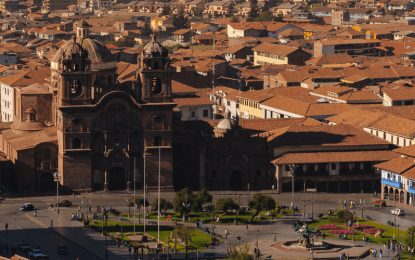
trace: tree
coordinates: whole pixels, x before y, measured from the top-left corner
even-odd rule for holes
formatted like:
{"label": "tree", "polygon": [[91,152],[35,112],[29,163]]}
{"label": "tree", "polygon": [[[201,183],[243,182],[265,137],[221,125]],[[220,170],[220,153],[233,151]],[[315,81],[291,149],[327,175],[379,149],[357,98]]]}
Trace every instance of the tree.
{"label": "tree", "polygon": [[163,7],[162,11],[162,15],[168,15],[170,12],[170,8],[166,3]]}
{"label": "tree", "polygon": [[269,11],[265,11],[261,13],[255,20],[256,21],[272,21],[274,18],[273,14]]}
{"label": "tree", "polygon": [[229,255],[229,260],[253,260],[253,255],[249,253],[249,247],[248,243],[245,243],[243,248],[239,249],[239,252],[235,244],[232,244],[233,248],[230,252]]}
{"label": "tree", "polygon": [[[166,214],[166,211],[170,209],[173,209],[173,204],[169,201],[163,198],[160,198],[160,210],[164,210]],[[152,206],[152,211],[158,211],[158,199],[157,199],[153,201]]]}
{"label": "tree", "polygon": [[413,233],[415,237],[415,226],[413,226],[411,227],[407,230],[407,235],[405,239],[405,241],[404,239],[406,245],[410,245],[412,250],[412,247],[415,242],[415,240],[414,238],[411,242],[412,235]]}
{"label": "tree", "polygon": [[187,214],[187,212],[191,211],[194,203],[196,200],[196,195],[194,195],[192,191],[187,187],[176,193],[173,203],[175,213],[176,212],[182,214]]}
{"label": "tree", "polygon": [[193,236],[195,236],[195,230],[191,228],[186,225],[181,225],[183,226],[176,226],[175,231],[174,229],[175,237],[181,238],[183,239],[185,243],[186,255],[186,259],[188,258],[187,253],[188,243],[190,243]]}
{"label": "tree", "polygon": [[141,34],[144,36],[148,36],[147,37],[151,35],[153,32],[151,27],[149,23],[147,22],[145,22],[143,27],[139,30],[141,30]]}
{"label": "tree", "polygon": [[236,23],[240,22],[239,21],[239,18],[235,16],[232,16],[231,18],[231,22]]}
{"label": "tree", "polygon": [[275,201],[272,197],[268,196],[265,196],[259,193],[254,195],[253,199],[248,202],[249,207],[258,211],[258,212],[264,210],[271,210],[275,209]]}
{"label": "tree", "polygon": [[203,189],[197,193],[197,198],[198,202],[204,204],[212,202],[212,195],[210,195],[207,191],[207,189]]}
{"label": "tree", "polygon": [[229,16],[233,16],[235,12],[235,6],[233,1],[231,1],[228,7],[228,10],[227,15]]}
{"label": "tree", "polygon": [[180,15],[174,16],[173,20],[173,24],[176,28],[177,29],[184,29],[189,27],[188,22],[188,18],[184,17],[182,14],[178,14]]}
{"label": "tree", "polygon": [[[136,204],[139,207],[141,207],[142,204],[144,207],[144,198],[140,196],[138,197],[132,198],[127,202],[127,206],[132,207]],[[147,199],[145,201],[145,206],[149,206],[149,203]]]}
{"label": "tree", "polygon": [[251,8],[250,13],[249,11],[248,16],[249,20],[254,20],[257,16],[258,18],[259,13],[258,6],[258,0],[251,0],[250,6]]}
{"label": "tree", "polygon": [[228,198],[220,198],[222,199],[218,199],[216,203],[216,210],[224,212],[226,212],[230,209],[237,209],[239,208],[238,204],[237,204],[232,200],[234,199]]}

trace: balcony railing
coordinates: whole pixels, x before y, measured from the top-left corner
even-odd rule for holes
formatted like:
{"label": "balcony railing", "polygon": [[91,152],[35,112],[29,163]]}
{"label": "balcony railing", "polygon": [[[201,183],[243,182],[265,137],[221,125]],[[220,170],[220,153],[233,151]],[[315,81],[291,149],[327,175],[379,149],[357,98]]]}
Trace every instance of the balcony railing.
{"label": "balcony railing", "polygon": [[382,178],[381,181],[381,183],[392,187],[398,188],[402,188],[403,186],[403,184],[399,182],[390,180],[391,179],[386,179]]}

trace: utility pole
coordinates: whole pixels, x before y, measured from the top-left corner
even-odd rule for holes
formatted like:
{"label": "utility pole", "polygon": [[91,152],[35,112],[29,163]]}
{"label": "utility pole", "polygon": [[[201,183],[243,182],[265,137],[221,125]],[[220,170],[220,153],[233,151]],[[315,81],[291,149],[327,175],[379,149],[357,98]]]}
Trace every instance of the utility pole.
{"label": "utility pole", "polygon": [[56,172],[55,174],[54,172],[54,180],[56,181],[57,185],[57,214],[59,214],[59,183],[61,179],[61,175],[60,174]]}
{"label": "utility pole", "polygon": [[361,204],[362,218],[363,220],[363,189],[361,192]]}
{"label": "utility pole", "polygon": [[313,196],[314,192],[312,192],[312,219],[314,219],[313,216],[313,207],[314,203]]}
{"label": "utility pole", "polygon": [[158,189],[158,244],[160,244],[160,194],[161,170],[161,143],[159,143],[159,172]]}
{"label": "utility pole", "polygon": [[289,165],[291,176],[292,174],[292,215],[294,215],[294,184],[295,172],[294,174],[296,166],[295,164],[291,164]]}
{"label": "utility pole", "polygon": [[136,183],[136,157],[134,157],[134,191],[133,198],[134,204],[133,202],[134,208],[134,224],[133,233],[135,236],[135,210],[137,206],[136,205],[136,200],[135,196],[136,197],[135,193]]}
{"label": "utility pole", "polygon": [[144,148],[144,164],[143,162],[144,169],[143,167],[144,171],[144,204],[143,202],[144,208],[143,206],[144,210],[144,231],[143,235],[145,236],[146,226],[145,217],[146,219],[146,159],[145,161],[146,157],[146,151]]}

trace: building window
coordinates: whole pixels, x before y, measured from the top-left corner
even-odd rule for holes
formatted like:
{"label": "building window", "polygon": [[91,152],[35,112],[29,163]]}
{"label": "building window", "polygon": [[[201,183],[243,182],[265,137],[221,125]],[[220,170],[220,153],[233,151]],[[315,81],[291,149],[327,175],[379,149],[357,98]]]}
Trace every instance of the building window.
{"label": "building window", "polygon": [[79,138],[75,138],[72,142],[72,149],[80,149],[81,147],[81,140]]}
{"label": "building window", "polygon": [[217,172],[216,171],[212,171],[211,175],[212,173],[212,178],[215,179],[217,178]]}
{"label": "building window", "polygon": [[191,117],[195,117],[195,111],[191,111]]}
{"label": "building window", "polygon": [[289,165],[285,165],[285,171],[290,171],[290,169]]}
{"label": "building window", "polygon": [[154,136],[154,146],[161,146],[162,144],[162,138],[160,136],[156,136],[155,138]]}
{"label": "building window", "polygon": [[333,170],[336,170],[337,166],[336,163],[332,163],[331,166],[332,171]]}
{"label": "building window", "polygon": [[51,157],[51,151],[49,149],[45,149],[43,152],[43,161],[50,161]]}
{"label": "building window", "polygon": [[209,115],[208,111],[209,110],[203,110],[203,117],[208,117],[208,113]]}
{"label": "building window", "polygon": [[73,118],[73,124],[76,126],[78,126],[80,122],[79,118],[75,118],[74,120]]}

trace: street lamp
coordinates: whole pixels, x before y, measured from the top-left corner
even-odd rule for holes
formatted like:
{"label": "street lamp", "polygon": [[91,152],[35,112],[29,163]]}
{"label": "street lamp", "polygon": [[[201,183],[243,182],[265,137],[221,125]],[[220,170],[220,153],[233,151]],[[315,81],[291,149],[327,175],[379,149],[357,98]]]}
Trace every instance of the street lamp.
{"label": "street lamp", "polygon": [[304,217],[306,215],[305,211],[305,207],[309,204],[309,200],[301,200],[302,205],[303,203],[303,209],[304,207],[303,211]]}
{"label": "street lamp", "polygon": [[59,214],[59,183],[61,180],[61,174],[60,174],[56,172],[56,173],[53,174],[54,178],[54,180],[57,184],[57,214]]}
{"label": "street lamp", "polygon": [[295,169],[297,166],[294,164],[289,164],[290,172],[292,176],[292,213],[294,216],[294,187]]}
{"label": "street lamp", "polygon": [[104,214],[104,218],[103,220],[105,223],[105,232],[106,242],[106,246],[105,259],[108,259],[107,243],[107,224],[108,216],[105,212]]}
{"label": "street lamp", "polygon": [[313,216],[313,207],[314,203],[313,196],[314,192],[312,192],[312,203],[311,201],[312,205],[312,218],[310,219],[314,219]]}

